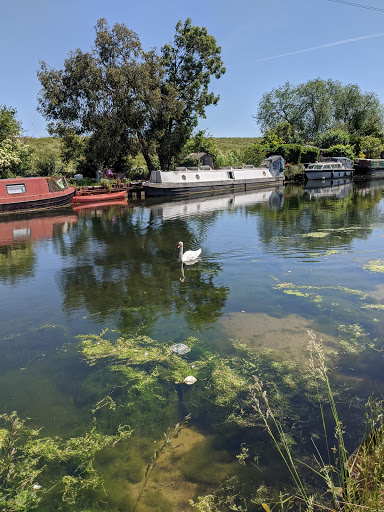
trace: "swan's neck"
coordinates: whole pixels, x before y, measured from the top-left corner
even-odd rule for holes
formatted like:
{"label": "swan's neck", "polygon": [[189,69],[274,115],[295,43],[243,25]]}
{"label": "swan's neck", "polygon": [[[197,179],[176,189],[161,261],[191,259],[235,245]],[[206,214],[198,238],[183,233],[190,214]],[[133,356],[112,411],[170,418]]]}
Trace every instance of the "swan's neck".
{"label": "swan's neck", "polygon": [[184,246],[180,245],[179,256],[179,257],[182,262],[183,252],[183,247]]}

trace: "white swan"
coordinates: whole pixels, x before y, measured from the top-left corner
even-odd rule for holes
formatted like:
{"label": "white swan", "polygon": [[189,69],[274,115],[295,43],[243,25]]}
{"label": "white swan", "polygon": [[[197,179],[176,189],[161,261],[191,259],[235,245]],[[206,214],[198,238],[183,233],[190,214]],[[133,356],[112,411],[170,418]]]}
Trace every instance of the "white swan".
{"label": "white swan", "polygon": [[191,262],[197,259],[201,253],[201,248],[195,251],[190,250],[183,253],[183,242],[179,242],[178,247],[179,248],[180,248],[179,256],[181,261],[185,263]]}

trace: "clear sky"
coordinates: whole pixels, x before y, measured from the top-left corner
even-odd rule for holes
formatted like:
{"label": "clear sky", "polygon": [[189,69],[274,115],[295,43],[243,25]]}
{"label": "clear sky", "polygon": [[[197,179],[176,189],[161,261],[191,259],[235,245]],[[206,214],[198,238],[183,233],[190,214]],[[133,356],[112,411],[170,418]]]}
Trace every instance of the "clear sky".
{"label": "clear sky", "polygon": [[46,121],[36,110],[40,84],[36,75],[40,61],[44,61],[51,67],[61,69],[69,52],[78,48],[84,51],[90,50],[94,39],[94,27],[98,18],[106,18],[110,26],[117,22],[122,23],[139,34],[144,49],[157,48],[172,40],[176,23],[190,17],[194,25],[204,26],[222,48],[222,58],[228,72],[220,79],[212,82],[212,89],[221,96],[218,105],[207,108],[207,117],[198,125],[214,137],[251,137],[261,135],[254,118],[262,94],[288,81],[293,84],[302,83],[317,77],[358,84],[363,92],[374,91],[384,102],[384,0],[376,0],[142,0],[0,0],[0,105],[16,107],[25,135],[36,137],[47,136]]}

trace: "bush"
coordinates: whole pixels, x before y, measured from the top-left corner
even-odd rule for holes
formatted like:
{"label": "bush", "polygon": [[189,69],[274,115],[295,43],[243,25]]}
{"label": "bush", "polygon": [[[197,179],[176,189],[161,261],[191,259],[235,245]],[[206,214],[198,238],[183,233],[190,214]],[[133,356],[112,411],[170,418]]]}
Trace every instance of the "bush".
{"label": "bush", "polygon": [[360,138],[359,145],[359,150],[363,152],[366,158],[380,158],[381,153],[384,149],[382,142],[379,138],[372,136],[366,136]]}
{"label": "bush", "polygon": [[269,148],[272,150],[268,152],[267,156],[276,155],[281,155],[286,163],[294,164],[296,165],[300,163],[300,159],[302,148],[302,146],[298,144],[282,144]]}
{"label": "bush", "polygon": [[339,129],[331,129],[323,133],[318,134],[315,138],[315,143],[318,147],[323,149],[332,147],[337,145],[341,145],[345,146],[350,144],[350,137],[349,133],[343,130]]}
{"label": "bush", "polygon": [[250,165],[259,166],[266,156],[269,150],[269,146],[262,144],[256,143],[249,146],[244,149],[243,156],[244,163]]}
{"label": "bush", "polygon": [[317,147],[309,146],[303,146],[301,149],[300,159],[300,163],[307,164],[305,163],[310,163],[318,161],[319,157],[319,150]]}
{"label": "bush", "polygon": [[330,157],[341,156],[349,158],[353,160],[355,156],[353,146],[349,145],[340,145],[340,144],[329,148],[329,149],[322,150],[322,155],[325,157]]}
{"label": "bush", "polygon": [[243,155],[238,151],[229,151],[224,153],[220,151],[218,151],[216,156],[215,159],[215,167],[217,168],[221,167],[230,166],[242,165],[243,163]]}

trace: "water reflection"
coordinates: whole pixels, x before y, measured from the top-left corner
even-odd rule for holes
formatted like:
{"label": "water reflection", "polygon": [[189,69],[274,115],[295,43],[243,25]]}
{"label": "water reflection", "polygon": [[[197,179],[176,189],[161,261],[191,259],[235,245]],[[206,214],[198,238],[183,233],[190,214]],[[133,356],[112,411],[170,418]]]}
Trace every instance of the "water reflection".
{"label": "water reflection", "polygon": [[215,279],[221,270],[221,265],[213,261],[199,262],[189,274],[186,282],[180,280],[177,244],[179,239],[204,241],[207,219],[199,218],[198,229],[177,218],[170,222],[161,220],[152,209],[109,208],[84,210],[79,221],[80,230],[73,234],[69,249],[73,264],[61,270],[57,276],[63,296],[64,309],[69,312],[86,309],[91,316],[101,320],[114,317],[123,332],[149,332],[154,326],[158,318],[182,314],[191,328],[199,328],[206,323],[212,323],[220,315],[229,291],[228,287],[216,283]]}
{"label": "water reflection", "polygon": [[337,180],[308,180],[305,185],[304,189],[307,193],[310,199],[321,197],[331,197],[337,199],[341,199],[345,198],[352,192],[353,188],[352,181],[349,179],[339,179]]}
{"label": "water reflection", "polygon": [[164,221],[175,219],[186,218],[193,216],[209,215],[215,212],[224,211],[233,209],[244,208],[258,204],[263,206],[268,209],[278,209],[283,206],[284,198],[283,187],[273,188],[234,194],[229,194],[192,199],[184,198],[166,202],[154,199],[149,200],[145,203],[150,208],[154,218],[160,218]]}
{"label": "water reflection", "polygon": [[283,208],[277,211],[263,211],[262,220],[259,226],[259,234],[270,251],[284,251],[288,254],[296,256],[299,250],[304,256],[315,251],[328,251],[334,249],[350,247],[355,239],[366,239],[370,234],[379,214],[379,203],[382,198],[382,188],[377,182],[374,187],[366,183],[352,183],[332,184],[327,187],[320,182],[316,183],[310,182],[305,187],[289,186],[285,188]]}
{"label": "water reflection", "polygon": [[78,218],[71,209],[61,209],[58,211],[46,212],[44,213],[38,212],[27,214],[21,214],[3,217],[0,223],[0,281],[4,283],[14,284],[19,280],[23,278],[32,277],[34,273],[34,269],[37,263],[34,246],[35,242],[48,239],[59,239],[71,231],[72,227],[77,223]]}

